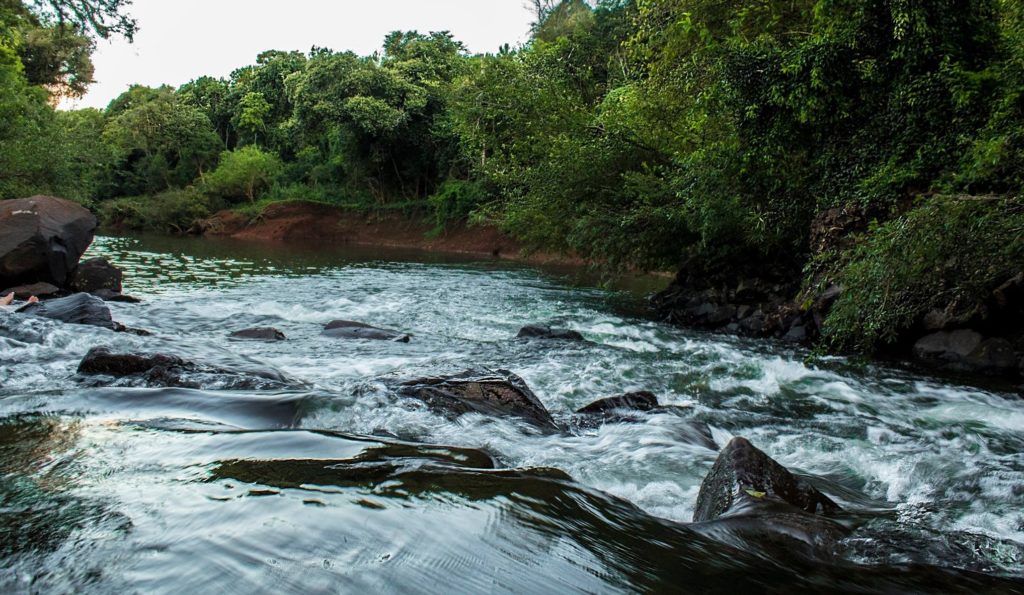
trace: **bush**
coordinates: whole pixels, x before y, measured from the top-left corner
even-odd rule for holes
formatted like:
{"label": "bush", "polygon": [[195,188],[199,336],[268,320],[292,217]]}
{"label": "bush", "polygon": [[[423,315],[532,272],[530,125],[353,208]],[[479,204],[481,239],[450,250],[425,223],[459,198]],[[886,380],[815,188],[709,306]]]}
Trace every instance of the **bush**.
{"label": "bush", "polygon": [[880,226],[875,226],[859,245],[848,253],[836,280],[846,289],[825,320],[824,336],[835,347],[870,352],[897,339],[901,332],[917,324],[932,308],[944,309],[950,316],[966,319],[974,315],[992,290],[1024,268],[1024,202],[1020,198],[954,197],[933,197],[924,204]]}
{"label": "bush", "polygon": [[204,193],[219,197],[231,202],[239,202],[246,199],[252,203],[271,187],[284,168],[278,155],[262,150],[255,146],[250,145],[234,151],[226,151],[221,154],[220,165],[203,179],[201,186]]}
{"label": "bush", "polygon": [[100,220],[104,225],[120,227],[131,230],[166,232],[182,234],[187,232],[195,220],[209,216],[217,206],[210,198],[190,188],[183,190],[171,190],[152,196],[124,197],[105,201],[99,207]]}
{"label": "bush", "polygon": [[474,210],[486,201],[488,194],[480,183],[472,181],[449,179],[442,184],[435,193],[426,199],[434,213],[437,229],[441,230],[449,223],[467,221]]}

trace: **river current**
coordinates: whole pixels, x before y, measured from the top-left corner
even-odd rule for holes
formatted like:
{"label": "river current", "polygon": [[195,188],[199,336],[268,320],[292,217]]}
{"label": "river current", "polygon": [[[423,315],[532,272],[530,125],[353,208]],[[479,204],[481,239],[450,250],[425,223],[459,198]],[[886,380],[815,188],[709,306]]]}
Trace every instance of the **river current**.
{"label": "river current", "polygon": [[[817,357],[789,346],[685,331],[645,318],[643,288],[598,289],[553,270],[410,253],[331,251],[207,241],[101,237],[85,256],[105,256],[125,271],[125,292],[143,299],[141,304],[110,304],[115,320],[154,334],[137,336],[0,312],[0,590],[7,592],[409,592],[696,592],[825,590],[859,592],[1021,590],[1024,573],[1024,399],[1011,387],[979,387],[880,365]],[[691,438],[695,423],[707,424],[718,448],[740,435],[827,493],[847,510],[852,531],[828,562],[792,559],[770,547],[729,547],[688,531],[698,491],[718,452]],[[394,394],[394,381],[471,369],[507,369],[522,377],[559,421],[572,426],[572,411],[603,396],[648,389],[670,408],[633,419],[545,435],[522,423],[470,414],[451,420]],[[75,373],[83,355],[97,345],[123,351],[168,353],[228,369],[275,369],[296,380],[294,389],[266,391],[91,386]],[[412,342],[346,341],[322,336],[323,324],[337,318],[410,332]],[[578,330],[590,343],[514,340],[519,328],[531,322]],[[289,340],[275,343],[231,340],[229,332],[255,326],[276,326]]]}

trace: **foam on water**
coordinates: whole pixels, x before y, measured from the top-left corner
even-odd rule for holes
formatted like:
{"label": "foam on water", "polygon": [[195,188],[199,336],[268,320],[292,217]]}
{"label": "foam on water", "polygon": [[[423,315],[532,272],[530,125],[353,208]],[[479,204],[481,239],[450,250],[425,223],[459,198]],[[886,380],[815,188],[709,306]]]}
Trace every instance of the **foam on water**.
{"label": "foam on water", "polygon": [[[4,338],[0,405],[11,410],[13,401],[39,393],[75,392],[74,369],[87,350],[100,343],[119,349],[173,352],[204,361],[242,360],[279,369],[313,386],[302,427],[365,434],[384,432],[406,439],[484,449],[510,467],[557,467],[585,485],[627,499],[654,515],[689,522],[700,483],[717,453],[686,438],[693,422],[707,423],[718,447],[741,434],[790,468],[819,477],[863,499],[856,505],[896,510],[900,521],[940,531],[976,533],[1024,543],[1024,455],[1024,404],[1017,395],[937,382],[880,366],[857,369],[834,357],[809,366],[800,351],[775,345],[692,333],[622,314],[609,306],[610,291],[566,287],[561,280],[534,270],[483,263],[404,264],[386,261],[307,265],[254,258],[184,255],[145,250],[130,239],[99,239],[92,250],[126,269],[126,291],[144,298],[142,305],[112,305],[116,320],[156,332],[156,337],[133,337],[97,329],[33,322],[43,342]],[[602,396],[649,389],[674,410],[571,433],[544,435],[523,424],[468,414],[452,421],[431,412],[419,402],[398,401],[389,387],[396,380],[482,367],[508,369],[523,377],[557,419],[568,423],[574,410]],[[348,318],[413,334],[412,343],[337,341],[320,334],[324,322]],[[579,330],[591,343],[577,344],[513,340],[518,328],[534,322]],[[228,340],[234,329],[269,325],[281,329],[290,339],[279,344]]]}

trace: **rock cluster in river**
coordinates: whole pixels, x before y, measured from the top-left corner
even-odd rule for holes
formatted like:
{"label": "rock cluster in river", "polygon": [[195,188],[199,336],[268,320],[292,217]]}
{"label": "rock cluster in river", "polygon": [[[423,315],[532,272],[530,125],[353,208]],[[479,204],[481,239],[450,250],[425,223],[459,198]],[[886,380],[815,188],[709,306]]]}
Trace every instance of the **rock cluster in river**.
{"label": "rock cluster in river", "polygon": [[[744,336],[775,339],[809,345],[821,338],[824,322],[832,306],[843,293],[843,287],[822,282],[801,288],[802,271],[798,266],[781,266],[709,273],[701,267],[683,267],[668,288],[653,298],[652,305],[665,321],[682,326]],[[963,304],[953,295],[948,303],[933,310],[911,324],[893,344],[891,355],[914,360],[924,365],[961,372],[1024,379],[1024,275],[1024,271],[1004,281],[976,304]],[[866,228],[867,216],[856,209],[837,208],[824,211],[811,223],[811,247],[814,254],[848,248],[853,234]]]}
{"label": "rock cluster in river", "polygon": [[29,198],[0,201],[0,296],[14,293],[16,299],[22,300],[34,295],[42,299],[77,293],[89,293],[106,300],[129,301],[133,299],[122,295],[122,272],[104,259],[79,260],[92,242],[97,224],[96,218],[88,210],[74,202],[47,196],[35,196]]}

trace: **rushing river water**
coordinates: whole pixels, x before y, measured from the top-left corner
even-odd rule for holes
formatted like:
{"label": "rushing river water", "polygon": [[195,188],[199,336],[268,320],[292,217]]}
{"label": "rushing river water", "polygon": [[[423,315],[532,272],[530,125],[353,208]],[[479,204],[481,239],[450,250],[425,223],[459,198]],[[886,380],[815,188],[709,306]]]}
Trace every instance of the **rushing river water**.
{"label": "rushing river water", "polygon": [[[0,312],[0,590],[15,592],[411,592],[583,592],[1002,591],[1023,590],[1024,544],[1024,403],[1019,394],[960,385],[881,366],[858,366],[841,359],[804,363],[807,353],[769,342],[750,342],[679,330],[642,318],[643,293],[579,287],[557,274],[505,263],[457,261],[422,255],[341,253],[182,240],[98,238],[88,256],[106,256],[126,272],[125,292],[143,298],[142,304],[110,304],[116,320],[155,333],[147,338]],[[793,558],[767,544],[729,547],[687,530],[700,484],[718,454],[693,436],[694,423],[707,423],[719,448],[738,434],[812,481],[846,508],[852,531],[828,562]],[[521,423],[467,414],[453,421],[394,394],[393,381],[469,368],[508,369],[521,376],[568,431],[547,435]],[[154,388],[94,388],[75,373],[86,351],[101,344],[119,351],[161,352],[232,369],[273,368],[296,380],[294,389],[273,391]],[[624,423],[572,427],[572,411],[602,396],[649,389],[671,408]],[[325,322],[347,318],[410,333],[412,342],[341,341],[320,335]],[[590,344],[513,340],[517,330],[529,322],[579,330]],[[276,343],[229,340],[229,331],[274,325],[289,337]]]}

